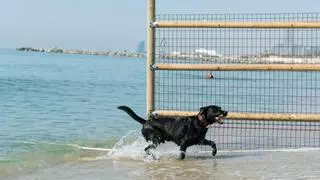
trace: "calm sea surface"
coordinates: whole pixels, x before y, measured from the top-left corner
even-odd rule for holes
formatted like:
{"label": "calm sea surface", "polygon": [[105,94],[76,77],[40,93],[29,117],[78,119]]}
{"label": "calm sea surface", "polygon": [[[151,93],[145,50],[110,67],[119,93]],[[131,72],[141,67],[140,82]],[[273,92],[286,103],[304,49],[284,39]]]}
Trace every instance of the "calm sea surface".
{"label": "calm sea surface", "polygon": [[47,54],[22,52],[1,49],[0,54],[0,97],[1,101],[0,108],[0,159],[1,163],[33,160],[40,156],[52,156],[59,161],[59,155],[72,154],[73,149],[62,144],[78,144],[96,146],[109,146],[130,130],[137,129],[138,124],[133,121],[124,119],[123,113],[119,113],[116,107],[123,104],[134,105],[135,110],[141,115],[145,115],[145,80],[144,59],[133,59],[109,57]]}
{"label": "calm sea surface", "polygon": [[[119,105],[131,105],[137,113],[143,116],[145,112],[145,59],[139,59],[75,55],[48,54],[24,52],[0,48],[0,179],[183,179],[187,178],[202,179],[320,179],[320,154],[318,150],[293,151],[287,150],[279,152],[220,152],[214,159],[207,153],[189,157],[184,161],[175,160],[178,153],[176,146],[169,143],[160,147],[159,152],[160,160],[155,161],[145,156],[142,150],[146,144],[139,133],[140,125],[131,119],[125,114],[115,108]],[[109,152],[114,148],[118,152]],[[316,94],[316,90],[311,90]]]}

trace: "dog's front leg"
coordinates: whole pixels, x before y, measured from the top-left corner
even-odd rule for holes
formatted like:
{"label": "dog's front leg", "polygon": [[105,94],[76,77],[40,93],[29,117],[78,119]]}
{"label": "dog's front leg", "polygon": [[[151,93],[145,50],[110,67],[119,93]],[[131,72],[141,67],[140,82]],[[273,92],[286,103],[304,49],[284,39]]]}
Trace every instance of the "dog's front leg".
{"label": "dog's front leg", "polygon": [[150,149],[155,149],[157,146],[154,144],[152,144],[148,146],[144,149],[147,154],[149,155],[150,153]]}
{"label": "dog's front leg", "polygon": [[156,159],[154,155],[150,152],[150,149],[156,149],[156,147],[160,144],[158,140],[159,139],[154,138],[152,141],[153,144],[152,144],[148,146],[144,149],[146,153],[146,154],[151,155],[152,155],[154,159]]}
{"label": "dog's front leg", "polygon": [[212,147],[213,148],[212,155],[215,156],[217,152],[216,144],[212,141],[205,139],[202,141],[202,145],[208,145]]}

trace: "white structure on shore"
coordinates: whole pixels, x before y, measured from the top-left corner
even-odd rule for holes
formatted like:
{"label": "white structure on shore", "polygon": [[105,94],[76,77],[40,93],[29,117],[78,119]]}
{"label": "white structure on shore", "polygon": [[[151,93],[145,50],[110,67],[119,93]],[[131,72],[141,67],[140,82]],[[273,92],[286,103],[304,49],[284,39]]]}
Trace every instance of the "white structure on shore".
{"label": "white structure on shore", "polygon": [[219,57],[222,55],[217,54],[215,50],[208,50],[204,48],[198,48],[200,49],[196,49],[194,54],[199,56],[202,57]]}

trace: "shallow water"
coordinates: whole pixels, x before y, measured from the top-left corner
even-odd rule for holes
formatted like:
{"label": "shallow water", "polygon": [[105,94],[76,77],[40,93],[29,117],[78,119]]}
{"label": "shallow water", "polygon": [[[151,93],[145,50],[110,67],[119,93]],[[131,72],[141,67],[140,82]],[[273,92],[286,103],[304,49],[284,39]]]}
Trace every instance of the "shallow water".
{"label": "shallow water", "polygon": [[187,179],[191,178],[196,179],[293,179],[316,179],[320,178],[320,164],[320,153],[319,149],[281,149],[269,151],[219,151],[215,157],[210,156],[210,151],[199,151],[198,147],[189,148],[186,159],[182,161],[177,159],[178,155],[178,148],[172,143],[163,144],[153,153],[157,156],[156,160],[149,156],[146,156],[142,148],[147,145],[143,138],[138,131],[130,131],[115,144],[113,148],[109,149],[100,149],[97,151],[93,149],[91,158],[88,155],[89,149],[84,149],[87,153],[85,156],[72,159],[65,158],[65,162],[62,162],[42,167],[26,169],[14,175],[4,176],[7,179],[63,179],[139,179]]}
{"label": "shallow water", "polygon": [[191,179],[253,179],[320,179],[319,161],[320,153],[318,152],[303,151],[305,152],[284,152],[252,153],[244,152],[240,153],[228,152],[219,153],[215,158],[211,157],[207,154],[193,156],[189,156],[183,161],[176,160],[174,157],[163,157],[159,160],[151,160],[147,161],[128,159],[130,158],[115,159],[104,158],[92,160],[81,160],[57,165],[13,177],[13,179]]}
{"label": "shallow water", "polygon": [[36,167],[49,166],[56,163],[63,162],[67,159],[75,159],[80,156],[86,156],[86,152],[80,152],[78,148],[67,145],[74,144],[82,146],[111,148],[113,144],[129,131],[140,127],[134,121],[128,120],[124,113],[120,113],[115,107],[123,104],[134,105],[135,111],[143,116],[145,109],[145,80],[144,59],[112,58],[108,57],[50,54],[19,52],[14,50],[0,49],[0,98],[2,102],[0,106],[1,117],[0,122],[0,167],[0,173],[13,172]]}
{"label": "shallow water", "polygon": [[[184,179],[188,178],[201,179],[320,179],[320,173],[320,151],[306,148],[301,150],[291,149],[278,149],[276,145],[279,142],[274,139],[265,139],[264,143],[274,143],[277,150],[273,151],[233,151],[224,146],[224,139],[216,139],[219,151],[216,157],[211,157],[209,148],[194,147],[189,149],[185,161],[178,161],[178,147],[171,143],[161,145],[158,150],[153,153],[160,159],[154,160],[144,154],[143,148],[148,145],[141,136],[139,131],[140,125],[131,119],[124,113],[115,109],[119,105],[129,105],[139,114],[143,116],[145,112],[145,59],[135,59],[107,57],[19,52],[12,50],[0,49],[0,97],[1,101],[0,108],[1,115],[0,120],[0,179]],[[251,135],[255,133],[248,129],[235,132],[234,143],[239,143],[238,135]],[[220,83],[234,78],[222,73],[220,78],[214,83]],[[235,110],[233,106],[226,101],[222,104],[229,110]],[[220,133],[224,134],[223,128],[215,127],[216,131],[209,134]],[[318,139],[303,146],[319,145]],[[314,94],[318,92],[318,83],[311,90]],[[318,136],[319,130],[307,135]],[[245,138],[247,144],[256,140]],[[273,111],[272,107],[262,107],[265,109]],[[309,77],[316,74],[304,74]],[[234,125],[226,122],[225,126]],[[249,78],[247,83],[253,83]],[[266,133],[267,129],[259,132]],[[241,83],[238,78],[236,83]],[[318,112],[315,108],[312,112]]]}

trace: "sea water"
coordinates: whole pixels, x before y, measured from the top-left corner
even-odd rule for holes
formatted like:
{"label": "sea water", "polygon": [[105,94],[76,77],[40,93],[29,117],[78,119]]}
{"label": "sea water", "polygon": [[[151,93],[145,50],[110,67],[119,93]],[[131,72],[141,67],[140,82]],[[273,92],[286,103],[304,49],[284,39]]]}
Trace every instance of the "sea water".
{"label": "sea water", "polygon": [[21,52],[9,49],[0,49],[0,56],[0,149],[0,179],[168,179],[312,179],[320,179],[320,150],[307,148],[298,150],[252,151],[219,151],[216,157],[211,157],[209,152],[193,152],[191,148],[184,161],[177,160],[178,153],[178,147],[172,143],[163,144],[154,152],[158,159],[154,159],[145,155],[143,148],[148,145],[140,134],[140,125],[115,107],[122,105],[127,105],[133,108],[136,113],[144,117],[145,113],[146,76],[145,69],[145,59],[118,57],[52,54],[43,53]]}

